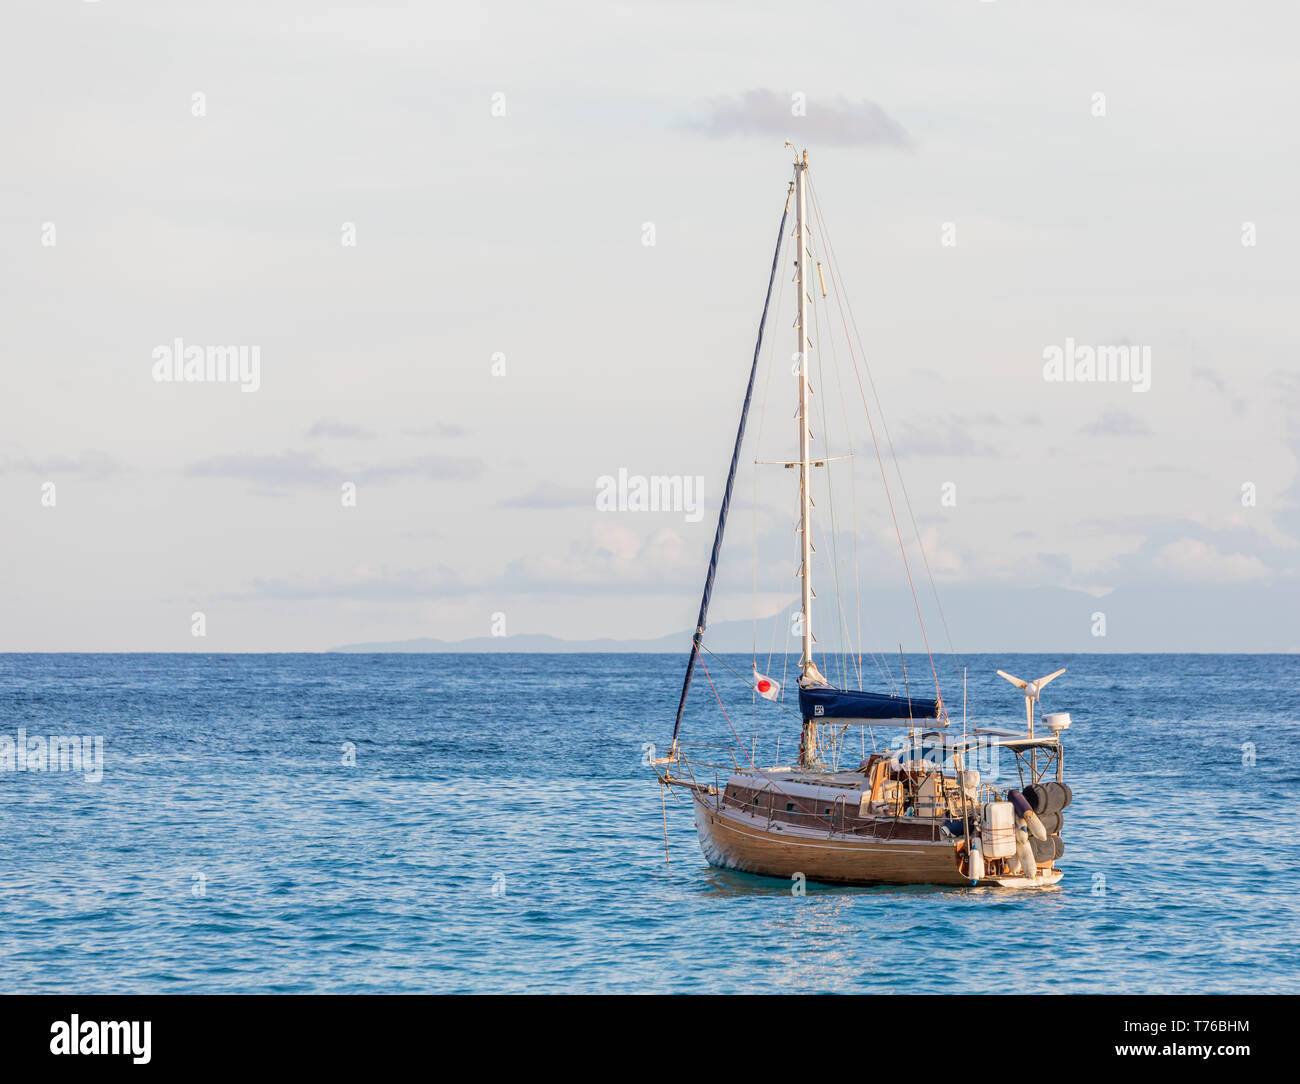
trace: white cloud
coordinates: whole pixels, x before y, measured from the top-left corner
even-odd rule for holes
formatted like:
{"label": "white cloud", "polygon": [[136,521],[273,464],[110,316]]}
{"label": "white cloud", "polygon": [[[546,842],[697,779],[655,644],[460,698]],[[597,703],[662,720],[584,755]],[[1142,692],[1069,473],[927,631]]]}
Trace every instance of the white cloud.
{"label": "white cloud", "polygon": [[701,572],[697,553],[689,552],[681,535],[669,528],[657,529],[647,536],[624,524],[596,521],[590,539],[573,543],[567,552],[559,555],[526,556],[511,562],[506,569],[506,589],[523,593],[546,592],[635,591],[669,589],[691,582],[687,577]]}
{"label": "white cloud", "polygon": [[1203,582],[1244,582],[1269,580],[1273,575],[1267,566],[1257,558],[1240,553],[1222,554],[1214,545],[1195,539],[1186,538],[1164,545],[1157,553],[1157,564],[1177,578]]}

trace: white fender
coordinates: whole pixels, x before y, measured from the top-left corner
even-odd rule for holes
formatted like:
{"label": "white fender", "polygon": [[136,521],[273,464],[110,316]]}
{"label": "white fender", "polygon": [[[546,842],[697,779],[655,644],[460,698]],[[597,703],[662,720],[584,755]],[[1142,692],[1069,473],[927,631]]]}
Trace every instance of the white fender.
{"label": "white fender", "polygon": [[1036,814],[1031,809],[1024,814],[1024,821],[1029,831],[1040,841],[1046,841],[1048,834],[1043,824]]}
{"label": "white fender", "polygon": [[969,875],[973,884],[984,878],[985,870],[981,840],[977,837],[971,841],[969,868]]}
{"label": "white fender", "polygon": [[1028,830],[1023,823],[1017,827],[1016,835],[1017,839],[1017,855],[1020,862],[1022,875],[1032,880],[1036,875],[1037,868],[1029,838]]}

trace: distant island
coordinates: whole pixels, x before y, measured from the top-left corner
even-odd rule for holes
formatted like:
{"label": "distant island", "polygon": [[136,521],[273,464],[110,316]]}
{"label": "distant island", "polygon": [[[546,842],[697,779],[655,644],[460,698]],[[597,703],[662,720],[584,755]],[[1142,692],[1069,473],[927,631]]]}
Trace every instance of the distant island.
{"label": "distant island", "polygon": [[[1208,586],[1191,593],[1178,584],[1153,583],[1096,593],[1064,588],[1023,588],[1012,585],[954,586],[943,590],[943,604],[955,649],[960,653],[1123,652],[1293,653],[1300,649],[1300,628],[1294,615],[1300,611],[1300,585],[1291,583],[1247,584],[1233,582]],[[426,637],[394,641],[352,643],[330,650],[345,653],[688,653],[692,630],[688,627],[661,637],[621,639],[605,636],[588,639],[567,639],[539,632],[500,637],[482,636],[455,641]],[[908,653],[925,651],[917,630],[915,607],[918,601],[926,616],[932,652],[947,654],[947,638],[931,598],[923,591],[916,600],[909,591],[872,589],[862,622],[863,649],[895,655],[900,644],[879,642],[882,629],[897,630]],[[753,622],[747,619],[718,621],[707,626],[706,645],[717,653],[799,651],[799,637],[791,634],[790,610]],[[837,653],[842,632],[831,622],[819,633],[820,650]],[[843,631],[846,641],[857,642],[857,624]],[[823,600],[824,611],[834,614],[834,602]]]}
{"label": "distant island", "polygon": [[[501,637],[485,636],[456,641],[433,638],[418,638],[398,641],[351,644],[330,649],[335,653],[680,653],[684,656],[690,649],[691,629],[652,639],[627,639],[601,638],[586,640],[568,640],[546,634],[523,634]],[[749,652],[754,644],[754,624],[750,621],[724,621],[709,626],[708,645],[715,652]],[[772,633],[772,623],[780,618],[785,625],[784,614],[759,622],[759,647],[765,653]],[[774,646],[779,651],[785,646],[783,641]],[[797,639],[793,651],[798,651]]]}

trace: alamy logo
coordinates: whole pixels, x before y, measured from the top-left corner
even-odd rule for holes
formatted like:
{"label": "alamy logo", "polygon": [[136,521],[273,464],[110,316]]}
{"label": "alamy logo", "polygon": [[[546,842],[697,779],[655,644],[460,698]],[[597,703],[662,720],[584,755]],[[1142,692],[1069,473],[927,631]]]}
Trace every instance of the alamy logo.
{"label": "alamy logo", "polygon": [[0,735],[0,771],[34,772],[57,771],[83,772],[86,782],[100,782],[103,775],[103,736],[34,735],[29,737],[25,728],[18,728],[16,740],[7,735]]}
{"label": "alamy logo", "polygon": [[1043,350],[1043,379],[1048,382],[1102,382],[1131,384],[1133,392],[1147,392],[1151,385],[1151,350],[1150,346],[1113,345],[1093,346],[1076,344],[1074,338],[1067,338],[1064,347],[1052,345]]}
{"label": "alamy logo", "polygon": [[697,523],[703,518],[702,493],[704,480],[702,476],[654,476],[630,475],[626,468],[619,468],[617,476],[602,476],[596,479],[596,507],[598,511],[660,511],[683,512],[686,522]]}
{"label": "alamy logo", "polygon": [[56,1055],[130,1055],[135,1064],[148,1064],[151,1059],[151,1021],[81,1021],[78,1015],[72,1014],[69,1021],[56,1021],[51,1026],[50,1053]]}
{"label": "alamy logo", "polygon": [[903,733],[887,744],[886,749],[901,762],[909,763],[922,762],[929,770],[937,772],[955,771],[959,754],[962,770],[969,772],[968,779],[995,782],[1000,776],[1001,747],[995,740],[984,737],[967,740],[962,744],[923,735],[919,740]]}
{"label": "alamy logo", "polygon": [[187,345],[178,337],[170,344],[158,345],[152,352],[152,377],[157,382],[179,382],[239,383],[242,392],[255,392],[260,386],[260,346],[204,346],[195,344]]}

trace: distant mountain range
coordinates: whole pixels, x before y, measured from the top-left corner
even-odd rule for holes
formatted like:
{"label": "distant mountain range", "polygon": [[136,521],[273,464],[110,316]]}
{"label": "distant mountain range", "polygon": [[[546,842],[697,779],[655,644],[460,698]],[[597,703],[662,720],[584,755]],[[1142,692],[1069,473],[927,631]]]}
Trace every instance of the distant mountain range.
{"label": "distant mountain range", "polygon": [[[688,653],[692,631],[683,632],[657,638],[621,640],[610,638],[583,640],[568,640],[545,634],[524,634],[502,637],[479,637],[456,641],[449,641],[433,638],[421,638],[398,641],[350,644],[331,650],[342,653],[620,653]],[[710,649],[716,652],[749,652],[753,644],[753,623],[749,621],[726,621],[709,625],[707,640]],[[766,651],[775,617],[760,622],[760,649]],[[778,650],[785,644],[776,644]]]}
{"label": "distant mountain range", "polygon": [[[960,653],[1119,652],[1293,653],[1300,650],[1300,586],[1287,583],[1201,585],[1195,592],[1165,584],[1121,587],[1102,597],[1064,588],[954,587],[943,592],[943,603],[954,646]],[[685,654],[689,650],[691,629],[656,638],[568,640],[545,634],[478,637],[456,641],[429,638],[351,644],[333,649],[338,652],[361,653],[664,652]],[[906,591],[872,591],[861,629],[865,649],[894,655],[901,645],[906,652],[923,652],[912,596]],[[720,621],[707,627],[706,645],[718,653],[799,651],[787,611],[754,623],[748,620]],[[825,602],[814,612],[821,650],[840,651],[840,632],[833,622],[833,604]],[[925,614],[930,648],[936,655],[948,653],[947,638],[931,599],[922,591],[919,601]],[[846,638],[856,643],[859,632],[854,621]]]}

